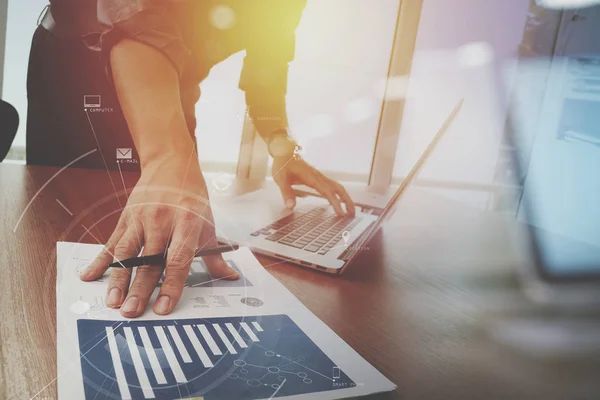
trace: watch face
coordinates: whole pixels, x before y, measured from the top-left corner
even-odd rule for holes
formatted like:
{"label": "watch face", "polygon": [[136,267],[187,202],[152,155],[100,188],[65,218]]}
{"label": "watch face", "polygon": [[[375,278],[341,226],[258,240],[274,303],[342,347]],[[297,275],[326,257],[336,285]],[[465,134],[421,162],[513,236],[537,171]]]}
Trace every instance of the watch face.
{"label": "watch face", "polygon": [[292,156],[295,154],[296,144],[290,137],[282,135],[274,136],[269,143],[269,152],[273,157]]}

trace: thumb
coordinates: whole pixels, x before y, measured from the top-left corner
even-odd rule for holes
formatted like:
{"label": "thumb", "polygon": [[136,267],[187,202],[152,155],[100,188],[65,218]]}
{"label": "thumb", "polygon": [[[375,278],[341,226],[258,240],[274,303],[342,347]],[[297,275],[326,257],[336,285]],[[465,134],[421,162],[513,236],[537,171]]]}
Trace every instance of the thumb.
{"label": "thumb", "polygon": [[[219,279],[234,280],[239,279],[240,276],[238,272],[234,269],[223,259],[222,255],[211,255],[202,257],[202,258],[212,279]],[[203,241],[202,247],[207,248],[217,247],[218,243],[214,234],[207,241]],[[211,231],[208,229],[204,229],[203,234]]]}
{"label": "thumb", "polygon": [[[202,257],[210,275],[214,279],[219,279],[234,280],[239,279],[240,275],[235,269],[231,268],[227,262],[223,259],[222,255],[211,255]],[[206,220],[203,225],[199,240],[199,248],[211,248],[219,246],[216,237],[216,232],[212,210],[208,209],[205,216]]]}
{"label": "thumb", "polygon": [[221,255],[213,255],[201,257],[205,264],[212,279],[236,280],[240,278],[240,274],[234,269],[225,261]]}
{"label": "thumb", "polygon": [[292,187],[288,180],[284,179],[277,182],[278,187],[279,186],[286,208],[291,209],[295,207],[296,203],[296,196]]}

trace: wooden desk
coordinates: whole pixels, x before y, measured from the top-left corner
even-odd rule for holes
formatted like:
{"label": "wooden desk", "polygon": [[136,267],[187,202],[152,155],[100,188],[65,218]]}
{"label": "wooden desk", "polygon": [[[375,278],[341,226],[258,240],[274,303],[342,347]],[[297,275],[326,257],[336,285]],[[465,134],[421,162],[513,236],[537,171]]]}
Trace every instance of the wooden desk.
{"label": "wooden desk", "polygon": [[[399,386],[395,393],[373,397],[379,399],[597,399],[600,392],[600,364],[594,360],[539,360],[495,342],[488,333],[492,322],[500,317],[497,309],[523,303],[508,268],[519,261],[511,250],[512,225],[499,219],[414,189],[407,194],[393,219],[369,245],[370,249],[341,277],[332,277],[260,257],[262,264],[320,318],[380,371]],[[84,224],[98,238],[106,240],[116,222],[119,206],[115,198],[113,184],[125,202],[122,180],[118,174],[112,176],[112,185],[105,171],[66,170],[48,182],[58,170],[53,168],[0,165],[0,211],[3,219],[1,263],[2,289],[0,293],[0,399],[56,399],[55,245],[60,240],[96,243],[93,238],[85,233]],[[125,176],[124,183],[130,190],[135,182],[135,176]]]}

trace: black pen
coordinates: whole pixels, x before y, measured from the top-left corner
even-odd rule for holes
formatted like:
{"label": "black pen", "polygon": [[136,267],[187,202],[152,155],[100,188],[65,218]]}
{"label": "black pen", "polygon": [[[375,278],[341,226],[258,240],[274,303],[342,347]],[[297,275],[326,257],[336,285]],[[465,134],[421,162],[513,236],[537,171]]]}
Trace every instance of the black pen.
{"label": "black pen", "polygon": [[[109,264],[109,268],[117,267],[126,268],[130,268],[147,265],[166,265],[166,253],[164,254],[158,254],[146,256],[135,257],[119,261]],[[202,249],[197,250],[194,257],[198,257],[221,254],[239,249],[239,245],[223,245],[212,248]]]}

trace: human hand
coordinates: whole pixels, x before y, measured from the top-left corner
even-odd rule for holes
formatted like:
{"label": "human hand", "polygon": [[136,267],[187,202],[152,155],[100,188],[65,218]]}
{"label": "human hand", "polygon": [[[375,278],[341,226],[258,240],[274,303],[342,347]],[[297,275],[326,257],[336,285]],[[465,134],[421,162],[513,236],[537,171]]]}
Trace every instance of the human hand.
{"label": "human hand", "polygon": [[[122,213],[115,230],[100,254],[82,274],[81,280],[92,281],[102,277],[111,262],[137,256],[141,250],[143,255],[167,253],[167,266],[145,266],[137,268],[135,278],[130,286],[132,268],[112,268],[105,302],[108,307],[121,309],[121,314],[126,317],[137,317],[143,313],[165,269],[165,276],[154,306],[154,312],[161,315],[169,314],[179,301],[197,248],[217,246],[213,217],[209,203],[206,185],[197,161],[174,155],[144,165],[140,179],[133,190]],[[202,257],[212,278],[236,279],[240,276],[223,259],[221,255]]]}
{"label": "human hand", "polygon": [[[337,182],[327,177],[310,165],[298,155],[291,157],[275,157],[273,162],[272,173],[274,180],[279,187],[285,203],[286,207],[291,208],[295,207],[296,201],[296,197],[292,188],[292,184],[303,184],[317,190],[333,207],[336,213],[341,216],[346,215],[355,216],[355,206],[351,198],[343,186]],[[341,203],[345,204],[345,212],[342,207]]]}

